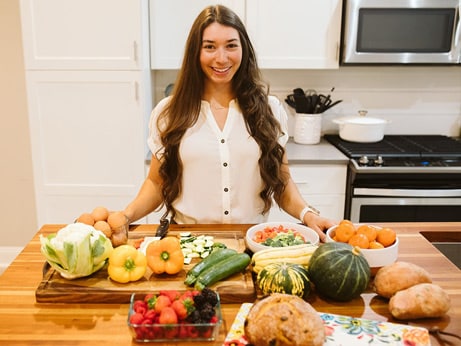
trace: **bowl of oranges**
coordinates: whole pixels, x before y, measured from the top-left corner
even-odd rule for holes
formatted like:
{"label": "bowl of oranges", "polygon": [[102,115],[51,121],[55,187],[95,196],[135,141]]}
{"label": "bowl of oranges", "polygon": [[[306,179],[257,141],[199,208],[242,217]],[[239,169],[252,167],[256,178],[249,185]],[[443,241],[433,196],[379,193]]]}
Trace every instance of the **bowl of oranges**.
{"label": "bowl of oranges", "polygon": [[334,226],[327,230],[326,234],[327,242],[343,242],[360,248],[362,253],[367,260],[373,276],[380,267],[391,264],[397,260],[399,241],[395,231],[391,228],[387,227],[381,227],[369,224],[355,224],[348,220],[342,220],[339,224]]}

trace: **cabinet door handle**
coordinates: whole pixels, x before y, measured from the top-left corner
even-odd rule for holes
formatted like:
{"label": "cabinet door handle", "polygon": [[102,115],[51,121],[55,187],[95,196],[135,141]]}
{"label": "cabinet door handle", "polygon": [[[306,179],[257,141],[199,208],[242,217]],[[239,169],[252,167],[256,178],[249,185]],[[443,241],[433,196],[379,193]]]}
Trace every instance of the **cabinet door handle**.
{"label": "cabinet door handle", "polygon": [[135,41],[133,41],[133,59],[136,63],[138,59],[138,55],[137,50],[138,52],[137,42]]}

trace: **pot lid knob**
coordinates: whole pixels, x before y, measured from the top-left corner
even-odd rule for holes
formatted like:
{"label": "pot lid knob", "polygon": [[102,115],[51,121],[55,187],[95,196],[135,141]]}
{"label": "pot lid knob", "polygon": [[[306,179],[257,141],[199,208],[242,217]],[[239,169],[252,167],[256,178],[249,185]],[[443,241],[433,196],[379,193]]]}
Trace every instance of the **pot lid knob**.
{"label": "pot lid knob", "polygon": [[365,115],[369,112],[366,110],[359,110],[358,112],[360,116],[367,116]]}

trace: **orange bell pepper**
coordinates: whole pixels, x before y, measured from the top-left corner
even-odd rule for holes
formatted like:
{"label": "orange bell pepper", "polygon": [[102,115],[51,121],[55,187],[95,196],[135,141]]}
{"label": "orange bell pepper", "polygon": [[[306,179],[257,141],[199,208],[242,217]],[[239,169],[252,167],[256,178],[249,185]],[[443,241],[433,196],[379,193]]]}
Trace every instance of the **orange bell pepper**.
{"label": "orange bell pepper", "polygon": [[147,263],[150,269],[156,274],[160,274],[164,273],[171,274],[176,274],[182,270],[184,265],[184,256],[181,248],[179,239],[175,237],[170,236],[152,242],[147,246],[146,251]]}

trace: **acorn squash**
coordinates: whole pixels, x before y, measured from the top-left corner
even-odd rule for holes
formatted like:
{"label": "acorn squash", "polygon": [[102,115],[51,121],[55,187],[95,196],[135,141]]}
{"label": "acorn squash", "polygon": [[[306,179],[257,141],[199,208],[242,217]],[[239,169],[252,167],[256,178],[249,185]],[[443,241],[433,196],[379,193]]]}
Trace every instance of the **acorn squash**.
{"label": "acorn squash", "polygon": [[305,267],[299,264],[274,262],[263,267],[259,272],[257,276],[257,284],[264,295],[268,295],[272,293],[282,293],[295,295],[305,299],[310,293],[310,282],[308,277],[308,273]]}
{"label": "acorn squash", "polygon": [[311,258],[309,264],[308,272],[309,278],[315,287],[316,292],[320,295],[338,301],[348,301],[357,297],[367,289],[370,279],[370,266],[358,247],[353,247],[347,243],[333,242],[323,244],[316,249]]}

